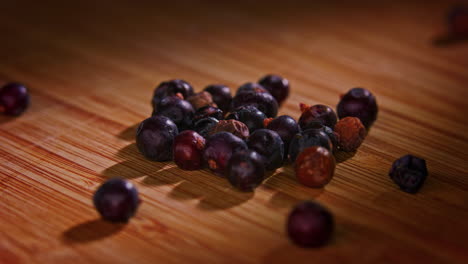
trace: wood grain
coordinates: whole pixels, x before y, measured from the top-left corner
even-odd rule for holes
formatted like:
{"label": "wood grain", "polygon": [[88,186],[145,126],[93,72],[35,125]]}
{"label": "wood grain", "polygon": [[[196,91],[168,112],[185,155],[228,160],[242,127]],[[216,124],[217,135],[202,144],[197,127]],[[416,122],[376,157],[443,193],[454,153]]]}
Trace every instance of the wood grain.
{"label": "wood grain", "polygon": [[[447,42],[443,16],[452,3],[448,1],[324,2],[314,4],[296,1],[278,2],[171,1],[171,5],[154,2],[78,1],[3,1],[0,19],[0,78],[2,83],[17,79],[30,87],[33,100],[30,109],[19,118],[0,118],[0,263],[293,263],[415,263],[468,263],[468,125],[466,118],[468,111],[468,42]],[[199,90],[210,83],[224,83],[233,88],[271,72],[286,76],[292,84],[292,94],[279,112],[299,117],[299,102],[336,105],[340,94],[355,86],[367,87],[376,94],[380,109],[378,119],[360,150],[338,165],[334,179],[324,189],[311,189],[298,184],[290,167],[281,168],[253,193],[240,193],[232,189],[227,181],[206,171],[184,172],[172,164],[146,161],[138,152],[133,139],[136,125],[151,113],[150,98],[156,83],[173,78],[185,78]],[[284,231],[285,219],[292,206],[303,199],[315,199],[330,208],[335,215],[337,229],[331,244],[320,249],[306,250],[290,244]],[[136,216],[128,225],[112,225],[100,220],[92,205],[91,197],[98,184],[110,177],[126,177],[136,184],[144,201]],[[412,195],[401,192],[386,176],[392,161],[407,153],[425,157],[431,174],[420,193]]]}

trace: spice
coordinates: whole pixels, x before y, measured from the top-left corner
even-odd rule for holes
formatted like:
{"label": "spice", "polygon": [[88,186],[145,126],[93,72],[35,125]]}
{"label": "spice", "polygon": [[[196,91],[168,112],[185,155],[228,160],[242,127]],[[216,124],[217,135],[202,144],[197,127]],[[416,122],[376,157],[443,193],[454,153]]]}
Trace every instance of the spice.
{"label": "spice", "polygon": [[338,144],[340,149],[347,152],[352,152],[357,150],[364,140],[366,136],[367,132],[365,128],[358,117],[346,117],[339,120],[335,127],[335,131],[338,135]]}

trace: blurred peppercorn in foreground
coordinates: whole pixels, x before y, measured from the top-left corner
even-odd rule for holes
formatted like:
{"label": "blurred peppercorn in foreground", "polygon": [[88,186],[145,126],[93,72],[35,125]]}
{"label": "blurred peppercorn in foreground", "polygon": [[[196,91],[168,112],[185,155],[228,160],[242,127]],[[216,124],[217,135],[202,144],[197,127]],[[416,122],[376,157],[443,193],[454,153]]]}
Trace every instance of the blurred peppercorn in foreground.
{"label": "blurred peppercorn in foreground", "polygon": [[309,201],[305,201],[295,206],[289,215],[286,226],[289,237],[296,245],[303,247],[319,247],[325,245],[330,239],[334,230],[334,220],[333,216],[328,209],[315,202]]}
{"label": "blurred peppercorn in foreground", "polygon": [[131,182],[121,179],[116,178],[108,180],[99,187],[95,193],[93,198],[93,202],[97,211],[98,211],[104,220],[115,222],[126,222],[135,214],[140,202],[137,190]]}
{"label": "blurred peppercorn in foreground", "polygon": [[19,83],[9,83],[0,88],[0,113],[3,113],[7,115],[13,116],[17,116],[23,113],[28,107],[30,103],[30,98],[28,90],[25,86]]}

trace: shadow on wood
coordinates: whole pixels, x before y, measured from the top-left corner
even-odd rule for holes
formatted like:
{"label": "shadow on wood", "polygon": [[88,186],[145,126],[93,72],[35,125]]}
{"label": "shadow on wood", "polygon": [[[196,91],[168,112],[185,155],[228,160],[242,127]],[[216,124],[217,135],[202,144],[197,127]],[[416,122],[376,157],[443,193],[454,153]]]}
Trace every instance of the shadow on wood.
{"label": "shadow on wood", "polygon": [[231,187],[224,189],[223,194],[215,193],[210,193],[206,196],[201,199],[197,207],[202,210],[206,210],[211,211],[228,209],[237,206],[250,200],[254,196],[254,192],[242,192],[235,189]]}
{"label": "shadow on wood", "polygon": [[95,219],[72,227],[63,233],[62,238],[65,243],[86,243],[98,240],[103,239],[117,233],[124,228],[125,224],[123,223],[113,223],[105,221],[101,219]]}
{"label": "shadow on wood", "polygon": [[305,200],[313,200],[318,197],[324,192],[325,188],[311,188],[303,185],[299,183],[295,177],[294,171],[291,166],[285,166],[283,169],[274,174],[270,177],[262,184],[262,188],[269,189],[274,193],[271,197],[269,201],[270,205],[277,208],[290,208],[299,202]]}
{"label": "shadow on wood", "polygon": [[182,170],[177,167],[173,164],[169,163],[167,166],[157,171],[155,171],[150,175],[149,175],[143,179],[142,183],[145,185],[159,186],[164,185],[171,185],[183,181],[186,176],[186,175],[182,173]]}
{"label": "shadow on wood", "polygon": [[130,140],[135,140],[136,134],[137,129],[140,123],[138,123],[129,127],[122,131],[118,134],[118,138],[125,140],[132,141]]}
{"label": "shadow on wood", "polygon": [[335,159],[337,163],[340,163],[345,162],[345,161],[354,157],[356,153],[356,151],[352,152],[336,151],[338,152],[334,153]]}
{"label": "shadow on wood", "polygon": [[145,159],[143,155],[139,153],[135,143],[132,143],[119,150],[116,156],[125,160],[121,162],[116,164],[115,164],[108,168],[107,168],[101,173],[103,178],[116,178],[114,177],[130,179],[137,178],[145,176],[149,176],[157,174],[164,170],[166,170],[169,164],[174,164],[171,162],[158,162],[152,161]]}
{"label": "shadow on wood", "polygon": [[289,194],[281,191],[277,191],[270,199],[269,202],[273,207],[282,208],[291,208],[300,202],[306,200],[313,200],[318,197],[323,193],[324,189],[325,188],[310,188],[310,191],[307,192],[307,195],[302,195],[299,197],[296,195]]}
{"label": "shadow on wood", "polygon": [[[241,192],[231,186],[227,179],[214,175],[207,170],[194,171],[190,174],[184,173],[176,167],[171,173],[174,173],[174,180],[176,177],[182,181],[181,183],[174,187],[170,193],[168,193],[168,197],[179,201],[186,201],[194,199],[200,199],[197,208],[203,210],[223,210],[237,206],[249,200],[254,196],[254,192]],[[164,176],[158,176],[158,182],[167,182]],[[152,178],[157,178],[153,176]]]}
{"label": "shadow on wood", "polygon": [[154,165],[150,161],[138,160],[127,160],[129,161],[124,161],[116,164],[104,170],[102,173],[103,178],[123,178],[130,179],[137,178],[149,175],[158,171],[160,168]]}
{"label": "shadow on wood", "polygon": [[189,181],[182,181],[181,183],[174,187],[168,195],[168,197],[169,197],[176,200],[183,201],[194,199],[200,199],[207,194],[206,193],[205,189],[204,191],[201,185],[193,183]]}
{"label": "shadow on wood", "polygon": [[138,150],[136,143],[132,143],[119,150],[116,154],[117,157],[127,160],[134,159],[144,159],[144,157]]}
{"label": "shadow on wood", "polygon": [[13,117],[2,115],[0,117],[0,124],[7,123],[12,121],[16,119],[16,117]]}
{"label": "shadow on wood", "polygon": [[435,46],[442,47],[454,45],[463,43],[468,41],[468,36],[456,36],[448,34],[444,34],[433,39],[432,42]]}

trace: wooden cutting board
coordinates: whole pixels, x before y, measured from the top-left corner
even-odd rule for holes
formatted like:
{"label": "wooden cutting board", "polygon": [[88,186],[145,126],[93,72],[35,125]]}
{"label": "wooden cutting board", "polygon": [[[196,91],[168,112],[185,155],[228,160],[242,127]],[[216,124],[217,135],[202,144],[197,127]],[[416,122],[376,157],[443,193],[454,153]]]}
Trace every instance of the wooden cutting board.
{"label": "wooden cutting board", "polygon": [[[398,1],[359,3],[324,2],[314,4],[296,1],[251,3],[244,1],[233,3],[177,1],[162,5],[156,2],[70,1],[3,1],[0,19],[0,78],[3,83],[14,80],[27,83],[32,95],[32,106],[20,118],[0,118],[0,263],[364,263],[468,263],[468,104],[468,42],[449,40],[445,33],[444,15],[452,3],[445,1]],[[150,99],[155,86],[164,80],[179,78],[187,80],[199,91],[210,83],[224,83],[234,89],[245,82],[257,80],[266,73],[278,73],[290,79],[293,91],[279,113],[299,117],[299,103],[336,105],[340,94],[355,86],[367,87],[376,95],[380,109],[378,119],[358,153],[338,165],[333,180],[323,189],[314,189],[299,185],[290,166],[278,170],[253,193],[240,193],[232,189],[227,181],[206,171],[185,172],[171,162],[159,163],[145,160],[135,147],[134,132],[137,124],[151,113]],[[330,244],[320,249],[301,249],[289,242],[284,229],[287,214],[296,203],[307,199],[316,200],[332,210],[336,220],[336,231]],[[126,225],[114,225],[101,221],[92,205],[91,197],[99,184],[109,177],[124,177],[135,183],[143,201],[136,216]],[[414,195],[402,192],[388,177],[388,170],[395,159],[408,153],[426,158],[430,175],[421,191]]]}

